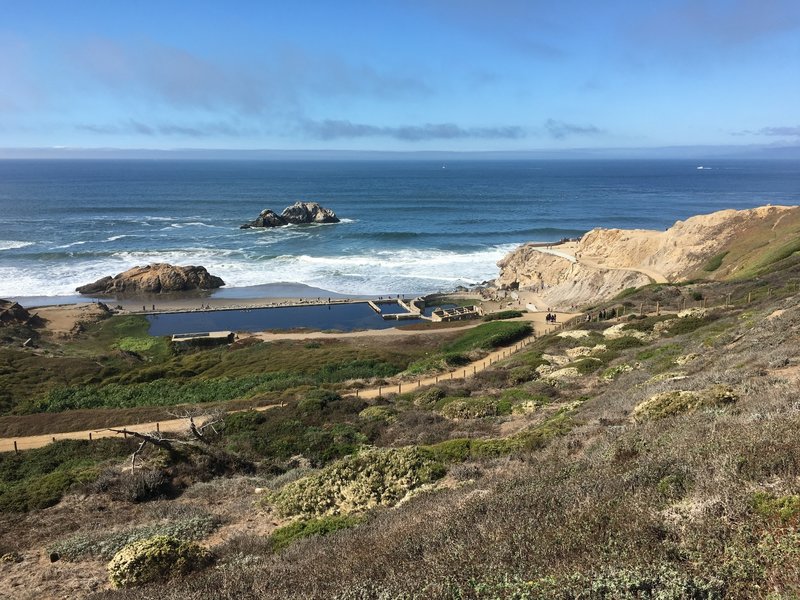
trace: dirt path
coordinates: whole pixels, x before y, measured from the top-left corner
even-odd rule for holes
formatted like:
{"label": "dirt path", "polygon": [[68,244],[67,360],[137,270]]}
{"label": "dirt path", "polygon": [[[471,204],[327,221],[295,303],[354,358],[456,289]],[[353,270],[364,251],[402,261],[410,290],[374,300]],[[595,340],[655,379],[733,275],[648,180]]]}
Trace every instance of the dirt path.
{"label": "dirt path", "polygon": [[612,270],[636,272],[643,274],[651,279],[656,283],[668,283],[667,278],[662,274],[654,270],[644,267],[615,267],[593,261],[591,257],[587,257],[583,255],[576,257],[577,244],[570,245],[564,244],[558,246],[558,250],[547,248],[536,248],[537,251],[558,256],[566,259],[573,263],[578,263],[593,268],[604,270]]}
{"label": "dirt path", "polygon": [[[344,393],[367,399],[375,398],[385,393],[399,393],[445,381],[472,377],[523,348],[530,343],[538,336],[562,327],[564,322],[576,315],[569,313],[559,313],[559,324],[554,326],[546,322],[544,313],[528,313],[523,317],[517,320],[530,322],[533,327],[534,333],[520,342],[493,352],[481,359],[451,372],[417,379],[411,379],[388,385],[363,389],[352,388]],[[0,452],[39,448],[58,440],[71,439],[95,439],[122,436],[108,429],[86,430],[10,438],[0,438]],[[112,429],[125,428],[139,433],[160,432],[179,432],[188,430],[188,417],[154,422],[131,424],[120,424]],[[286,339],[302,339],[313,337],[315,334],[276,334]],[[279,405],[269,405],[246,410],[266,411]],[[402,334],[419,334],[429,332],[411,331]],[[279,339],[271,337],[264,339]]]}
{"label": "dirt path", "polygon": [[668,283],[667,278],[662,274],[654,270],[642,267],[613,267],[597,263],[587,259],[583,256],[581,256],[578,263],[590,267],[600,269],[636,272],[643,274],[648,277],[656,283]]}

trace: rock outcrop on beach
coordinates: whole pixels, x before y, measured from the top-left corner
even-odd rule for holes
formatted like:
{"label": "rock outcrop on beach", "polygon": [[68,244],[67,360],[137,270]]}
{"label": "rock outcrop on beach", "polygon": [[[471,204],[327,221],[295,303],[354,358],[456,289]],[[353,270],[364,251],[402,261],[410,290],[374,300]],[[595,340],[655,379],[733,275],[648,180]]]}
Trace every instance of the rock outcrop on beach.
{"label": "rock outcrop on beach", "polygon": [[516,249],[498,263],[501,272],[495,283],[500,289],[529,290],[548,306],[569,307],[611,298],[626,288],[641,286],[651,282],[662,283],[698,278],[721,279],[753,273],[770,261],[792,253],[794,246],[800,244],[800,207],[764,206],[745,210],[725,210],[680,221],[665,231],[609,229],[595,229],[588,232],[576,243],[550,246],[528,244]]}
{"label": "rock outcrop on beach", "polygon": [[82,294],[133,294],[142,293],[149,294],[184,291],[214,289],[226,285],[221,278],[210,274],[203,266],[176,266],[164,263],[157,263],[145,266],[137,266],[113,277],[108,276],[86,285],[76,288],[76,291]]}
{"label": "rock outcrop on beach", "polygon": [[40,320],[35,315],[31,315],[29,311],[16,302],[0,299],[0,327],[11,327],[21,325],[26,325],[31,326],[40,324]]}
{"label": "rock outcrop on beach", "polygon": [[336,223],[341,221],[332,210],[323,207],[317,202],[297,202],[291,206],[285,208],[280,215],[269,209],[263,210],[255,220],[240,226],[241,229],[284,226],[290,224],[307,224]]}

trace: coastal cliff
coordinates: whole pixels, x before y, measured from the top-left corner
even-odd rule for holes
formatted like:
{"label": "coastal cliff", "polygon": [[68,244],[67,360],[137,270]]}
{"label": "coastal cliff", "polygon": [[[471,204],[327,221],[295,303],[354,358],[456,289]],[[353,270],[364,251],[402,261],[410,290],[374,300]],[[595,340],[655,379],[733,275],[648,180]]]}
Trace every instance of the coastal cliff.
{"label": "coastal cliff", "polygon": [[764,206],[745,210],[725,210],[680,221],[665,231],[610,229],[592,229],[577,242],[552,246],[527,244],[516,249],[498,263],[501,272],[495,283],[502,289],[527,290],[536,293],[542,303],[552,306],[572,306],[610,298],[627,288],[640,286],[651,282],[664,283],[696,278],[721,279],[751,274],[769,261],[791,252],[800,239],[800,207]]}

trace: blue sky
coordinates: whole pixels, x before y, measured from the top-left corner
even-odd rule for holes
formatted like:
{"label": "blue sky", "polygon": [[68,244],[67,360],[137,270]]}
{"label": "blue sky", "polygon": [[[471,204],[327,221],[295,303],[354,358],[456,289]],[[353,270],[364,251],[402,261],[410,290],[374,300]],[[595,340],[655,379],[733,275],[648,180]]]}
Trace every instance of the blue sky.
{"label": "blue sky", "polygon": [[233,2],[0,0],[0,147],[153,148],[420,150],[507,150],[587,148],[649,148],[680,145],[800,145],[800,3],[795,0],[656,0],[624,2],[509,0],[430,0]]}

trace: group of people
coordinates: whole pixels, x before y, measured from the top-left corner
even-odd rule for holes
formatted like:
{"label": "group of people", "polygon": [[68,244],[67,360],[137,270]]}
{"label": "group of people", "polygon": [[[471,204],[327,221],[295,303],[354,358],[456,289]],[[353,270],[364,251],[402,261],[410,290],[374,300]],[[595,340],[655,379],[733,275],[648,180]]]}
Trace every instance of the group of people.
{"label": "group of people", "polygon": [[546,321],[549,323],[556,323],[557,321],[557,315],[554,313],[548,312],[546,316]]}

